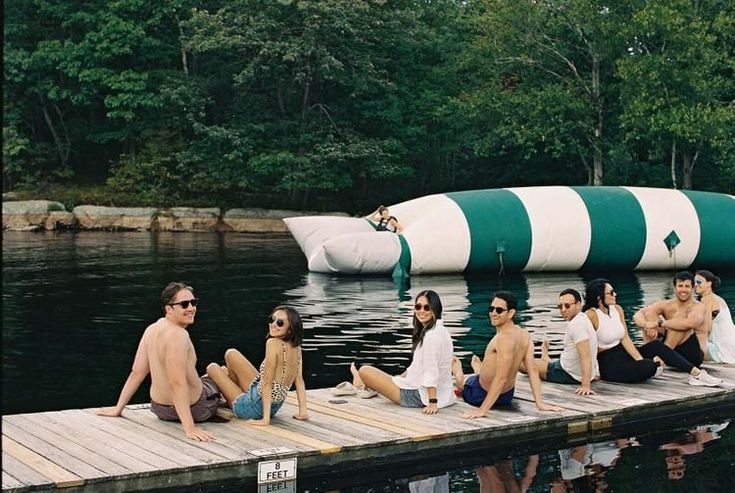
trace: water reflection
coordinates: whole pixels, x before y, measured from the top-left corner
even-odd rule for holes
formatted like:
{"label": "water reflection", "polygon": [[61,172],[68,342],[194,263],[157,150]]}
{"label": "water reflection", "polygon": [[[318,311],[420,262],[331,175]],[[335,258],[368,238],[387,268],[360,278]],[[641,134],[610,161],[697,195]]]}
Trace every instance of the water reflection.
{"label": "water reflection", "polygon": [[478,479],[479,491],[482,493],[521,493],[526,492],[533,483],[536,476],[539,463],[539,455],[531,455],[526,460],[526,465],[523,467],[521,475],[517,475],[514,468],[514,461],[510,460],[501,461],[492,465],[479,466],[476,470],[476,474]]}

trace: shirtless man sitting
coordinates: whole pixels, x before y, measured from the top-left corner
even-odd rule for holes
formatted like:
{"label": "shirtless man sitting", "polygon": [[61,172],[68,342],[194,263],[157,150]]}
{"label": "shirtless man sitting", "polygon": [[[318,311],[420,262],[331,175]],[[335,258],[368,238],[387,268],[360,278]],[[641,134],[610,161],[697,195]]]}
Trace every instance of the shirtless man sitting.
{"label": "shirtless man sitting", "polygon": [[[697,332],[706,331],[705,317],[707,316],[705,305],[693,298],[694,276],[689,271],[682,271],[675,274],[673,281],[675,289],[675,299],[659,301],[638,311],[633,318],[634,323],[644,331],[644,340],[648,342],[663,339],[664,344],[675,351],[691,364],[691,368],[687,365],[683,369],[690,372],[689,384],[694,385],[701,385],[714,386],[721,384],[722,380],[713,377],[700,367],[704,359],[704,354],[700,346]],[[642,353],[648,345],[644,345],[641,349]]]}
{"label": "shirtless man sitting", "polygon": [[516,311],[517,299],[511,292],[499,291],[493,295],[489,311],[491,322],[496,327],[496,335],[490,340],[482,360],[473,356],[472,366],[476,374],[464,378],[459,360],[454,361],[453,370],[458,387],[463,388],[462,397],[468,403],[480,409],[463,412],[463,418],[477,418],[487,415],[494,406],[510,403],[514,393],[516,377],[522,362],[528,370],[528,376],[535,403],[540,411],[561,411],[562,408],[544,403],[541,392],[539,375],[535,364],[531,335],[512,322]]}
{"label": "shirtless man sitting", "polygon": [[220,396],[214,382],[206,376],[200,378],[196,371],[196,354],[186,328],[194,322],[197,302],[193,288],[182,283],[171,282],[162,292],[164,317],[147,327],[140,341],[133,364],[132,370],[121,392],[116,406],[99,410],[98,414],[103,416],[120,417],[127,404],[150,372],[151,378],[150,396],[151,400],[151,411],[162,420],[180,421],[188,438],[199,441],[213,441],[213,435],[193,424],[209,419],[216,413]]}

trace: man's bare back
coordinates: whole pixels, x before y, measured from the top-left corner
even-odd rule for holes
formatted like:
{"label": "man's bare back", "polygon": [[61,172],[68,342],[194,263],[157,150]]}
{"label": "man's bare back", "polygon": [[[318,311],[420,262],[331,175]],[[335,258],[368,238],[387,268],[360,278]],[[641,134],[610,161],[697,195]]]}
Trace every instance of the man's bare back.
{"label": "man's bare back", "polygon": [[[196,371],[196,354],[186,329],[194,322],[198,300],[194,297],[193,288],[181,283],[169,283],[162,293],[163,308],[165,316],[146,328],[138,346],[131,371],[123,387],[115,407],[99,409],[98,415],[114,417],[121,416],[125,407],[149,374],[151,378],[151,411],[162,420],[180,420],[188,439],[208,441],[214,439],[211,433],[196,426],[194,421],[205,421],[215,414],[219,396],[214,382],[203,384]],[[191,412],[195,409],[197,414]]]}
{"label": "man's bare back", "polygon": [[145,330],[141,343],[143,349],[147,355],[151,378],[150,396],[152,401],[165,405],[173,405],[171,383],[166,367],[166,360],[170,357],[172,352],[181,352],[185,355],[186,367],[185,375],[190,405],[194,403],[199,399],[202,392],[202,383],[196,371],[196,356],[194,348],[187,331],[163,318],[161,318]]}

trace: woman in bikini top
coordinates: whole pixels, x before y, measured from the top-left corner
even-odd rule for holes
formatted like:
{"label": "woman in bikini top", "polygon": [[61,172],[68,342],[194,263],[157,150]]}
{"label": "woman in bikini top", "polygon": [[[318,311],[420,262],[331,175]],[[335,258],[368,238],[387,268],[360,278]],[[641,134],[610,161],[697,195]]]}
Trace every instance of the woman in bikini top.
{"label": "woman in bikini top", "polygon": [[299,412],[293,417],[302,420],[308,419],[306,404],[306,394],[302,371],[301,343],[303,336],[303,329],[300,317],[297,311],[289,307],[279,306],[274,309],[269,319],[265,357],[258,370],[236,349],[228,349],[225,353],[225,367],[212,362],[207,368],[207,373],[217,386],[235,415],[257,425],[268,425],[272,416],[281,408],[292,385],[296,387]]}

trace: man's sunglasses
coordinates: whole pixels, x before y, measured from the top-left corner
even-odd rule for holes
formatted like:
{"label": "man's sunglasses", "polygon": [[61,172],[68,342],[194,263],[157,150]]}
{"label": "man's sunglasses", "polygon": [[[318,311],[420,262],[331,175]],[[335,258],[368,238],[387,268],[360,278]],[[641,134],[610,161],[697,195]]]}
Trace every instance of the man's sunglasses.
{"label": "man's sunglasses", "polygon": [[431,312],[431,308],[428,304],[424,304],[418,303],[416,305],[415,303],[414,309],[417,311],[421,311],[422,309],[427,312]]}
{"label": "man's sunglasses", "polygon": [[194,307],[196,307],[198,303],[198,298],[194,298],[192,299],[173,303],[169,303],[168,306],[172,306],[179,305],[184,309],[188,308],[190,304]]}
{"label": "man's sunglasses", "polygon": [[271,316],[269,319],[269,324],[271,324],[275,323],[278,327],[282,327],[285,325],[285,321],[283,319],[279,319],[274,316]]}
{"label": "man's sunglasses", "polygon": [[563,308],[568,310],[569,309],[577,303],[561,303],[557,305],[557,309],[561,310],[563,306]]}
{"label": "man's sunglasses", "polygon": [[499,315],[506,311],[509,311],[509,309],[497,306],[493,306],[491,305],[489,309],[489,312],[490,314],[494,312]]}

